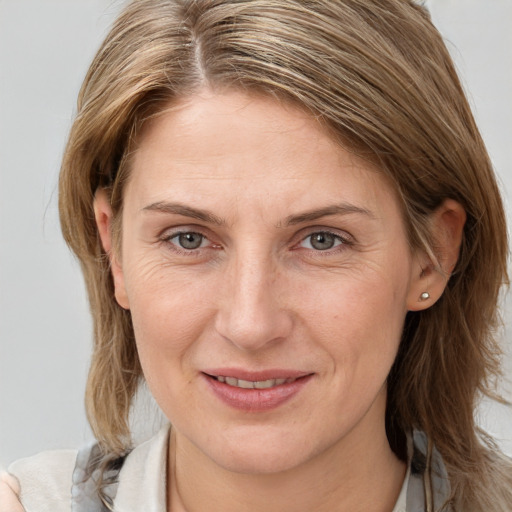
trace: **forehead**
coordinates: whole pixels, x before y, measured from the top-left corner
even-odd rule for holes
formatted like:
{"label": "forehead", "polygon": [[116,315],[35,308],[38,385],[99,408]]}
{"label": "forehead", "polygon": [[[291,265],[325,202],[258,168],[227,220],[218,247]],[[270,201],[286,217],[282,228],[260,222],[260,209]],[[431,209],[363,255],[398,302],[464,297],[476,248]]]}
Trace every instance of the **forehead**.
{"label": "forehead", "polygon": [[273,200],[284,206],[292,204],[304,209],[317,207],[319,201],[334,203],[346,201],[365,203],[374,205],[392,202],[395,208],[397,202],[393,189],[385,176],[371,163],[342,148],[314,117],[295,107],[270,98],[237,92],[214,93],[208,90],[204,90],[169,107],[147,125],[141,135],[132,159],[131,172],[126,198],[139,201],[138,208],[144,207],[144,203],[180,198],[199,203],[212,203],[221,195],[240,205],[266,208]]}

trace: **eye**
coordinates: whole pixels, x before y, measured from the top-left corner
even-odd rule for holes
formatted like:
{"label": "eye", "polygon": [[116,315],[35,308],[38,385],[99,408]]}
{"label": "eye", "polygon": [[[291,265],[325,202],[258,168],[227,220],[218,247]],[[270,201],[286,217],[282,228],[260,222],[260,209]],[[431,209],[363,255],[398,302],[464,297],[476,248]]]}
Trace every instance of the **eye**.
{"label": "eye", "polygon": [[182,232],[175,235],[169,238],[169,242],[173,243],[183,249],[190,250],[194,250],[204,246],[206,239],[202,234],[194,232]]}
{"label": "eye", "polygon": [[318,251],[325,251],[333,248],[347,242],[341,236],[328,232],[322,231],[324,232],[316,232],[309,235],[309,236],[302,240],[301,245],[306,248],[311,249]]}

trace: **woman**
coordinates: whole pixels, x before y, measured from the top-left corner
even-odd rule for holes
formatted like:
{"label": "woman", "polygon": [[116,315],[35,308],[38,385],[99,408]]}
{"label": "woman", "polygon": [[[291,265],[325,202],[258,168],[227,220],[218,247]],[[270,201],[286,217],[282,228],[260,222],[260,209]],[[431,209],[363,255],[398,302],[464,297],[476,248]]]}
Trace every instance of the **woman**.
{"label": "woman", "polygon": [[[27,510],[161,510],[334,510],[397,511],[401,510],[506,511],[512,506],[512,467],[476,429],[472,412],[478,395],[486,392],[498,370],[499,349],[493,336],[497,321],[496,299],[506,278],[507,239],[503,209],[490,162],[443,42],[423,8],[408,0],[244,1],[213,0],[193,2],[138,0],[128,5],[102,46],[84,82],[61,173],[60,206],[64,236],[82,263],[95,323],[95,346],[87,392],[88,415],[99,445],[78,452],[54,452],[14,464],[10,470],[21,482],[21,500]],[[153,440],[132,450],[127,420],[132,398],[142,378],[174,427],[162,430]]]}

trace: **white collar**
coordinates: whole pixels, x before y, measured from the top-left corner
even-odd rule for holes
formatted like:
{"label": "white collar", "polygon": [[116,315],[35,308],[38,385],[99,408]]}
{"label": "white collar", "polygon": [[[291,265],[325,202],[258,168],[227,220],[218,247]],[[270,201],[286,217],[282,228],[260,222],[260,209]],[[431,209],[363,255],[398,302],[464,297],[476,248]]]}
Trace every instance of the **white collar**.
{"label": "white collar", "polygon": [[151,439],[137,446],[126,459],[119,476],[119,485],[115,500],[115,510],[122,512],[166,512],[167,464],[167,457],[170,428],[167,424]]}

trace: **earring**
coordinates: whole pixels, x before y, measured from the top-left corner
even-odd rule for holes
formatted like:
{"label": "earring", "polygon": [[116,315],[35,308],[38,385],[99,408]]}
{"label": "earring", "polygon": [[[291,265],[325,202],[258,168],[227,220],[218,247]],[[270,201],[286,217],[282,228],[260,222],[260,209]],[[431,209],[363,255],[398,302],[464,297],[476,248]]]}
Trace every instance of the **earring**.
{"label": "earring", "polygon": [[427,292],[423,292],[420,296],[420,301],[425,301],[429,299],[430,298],[430,294]]}

